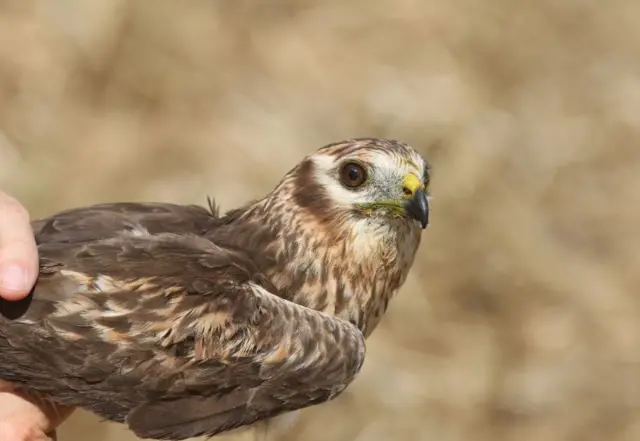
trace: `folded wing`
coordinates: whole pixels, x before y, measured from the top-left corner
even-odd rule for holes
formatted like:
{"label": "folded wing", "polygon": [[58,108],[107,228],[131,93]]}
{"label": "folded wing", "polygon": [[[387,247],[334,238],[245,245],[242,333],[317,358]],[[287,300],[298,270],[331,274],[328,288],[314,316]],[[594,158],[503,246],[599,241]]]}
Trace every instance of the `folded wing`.
{"label": "folded wing", "polygon": [[203,435],[212,435],[286,412],[333,399],[351,382],[363,363],[365,347],[361,332],[351,324],[279,298],[245,253],[224,249],[194,234],[161,232],[156,234],[127,231],[107,238],[86,236],[81,243],[55,239],[40,242],[41,276],[21,315],[12,319],[0,316],[0,377],[67,405],[82,407],[108,419],[127,423],[138,436],[159,439],[182,439]]}

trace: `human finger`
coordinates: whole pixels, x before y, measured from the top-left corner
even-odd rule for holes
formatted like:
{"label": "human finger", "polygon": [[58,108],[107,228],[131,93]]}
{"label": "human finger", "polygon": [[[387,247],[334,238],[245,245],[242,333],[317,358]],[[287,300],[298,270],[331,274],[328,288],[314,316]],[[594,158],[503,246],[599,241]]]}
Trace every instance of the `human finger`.
{"label": "human finger", "polygon": [[26,296],[34,285],[38,272],[38,259],[36,243],[31,227],[27,210],[16,200],[7,194],[0,191],[0,297],[9,300],[18,300]]}

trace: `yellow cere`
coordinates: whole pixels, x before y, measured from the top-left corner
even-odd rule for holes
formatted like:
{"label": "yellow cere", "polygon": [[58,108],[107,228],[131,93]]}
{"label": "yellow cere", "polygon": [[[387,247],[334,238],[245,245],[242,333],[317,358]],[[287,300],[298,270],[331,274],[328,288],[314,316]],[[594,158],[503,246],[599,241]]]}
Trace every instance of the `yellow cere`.
{"label": "yellow cere", "polygon": [[418,177],[414,174],[409,174],[405,176],[403,183],[404,188],[408,189],[411,193],[406,195],[406,197],[412,197],[415,193],[419,189],[423,188],[423,185]]}

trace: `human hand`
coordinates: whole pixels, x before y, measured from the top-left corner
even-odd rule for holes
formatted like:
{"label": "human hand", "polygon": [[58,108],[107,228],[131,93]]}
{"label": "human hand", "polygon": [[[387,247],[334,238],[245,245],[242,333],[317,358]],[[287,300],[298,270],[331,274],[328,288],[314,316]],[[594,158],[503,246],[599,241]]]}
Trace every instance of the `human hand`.
{"label": "human hand", "polygon": [[38,258],[35,240],[30,224],[27,210],[12,197],[0,191],[0,297],[9,300],[19,300],[27,295],[35,282],[38,272]]}
{"label": "human hand", "polygon": [[[13,198],[0,191],[0,301],[20,300],[28,294],[35,283],[38,273],[38,259],[36,243],[30,224],[27,210]],[[71,414],[73,408],[64,408],[17,390],[9,383],[0,380],[0,440],[23,441],[40,441],[49,440],[55,437],[55,428]]]}
{"label": "human hand", "polygon": [[55,440],[55,429],[72,413],[73,409],[57,405],[45,400],[14,389],[10,383],[0,381],[0,441],[46,441]]}

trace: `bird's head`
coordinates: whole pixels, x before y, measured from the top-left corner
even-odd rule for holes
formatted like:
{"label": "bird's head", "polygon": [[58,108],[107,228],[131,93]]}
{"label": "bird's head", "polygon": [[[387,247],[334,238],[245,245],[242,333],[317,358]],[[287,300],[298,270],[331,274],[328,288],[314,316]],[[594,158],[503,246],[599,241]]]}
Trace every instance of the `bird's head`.
{"label": "bird's head", "polygon": [[404,282],[413,263],[423,231],[429,223],[428,189],[430,180],[428,164],[420,154],[407,144],[386,139],[363,138],[343,141],[325,146],[307,156],[287,174],[268,195],[229,217],[229,230],[217,230],[216,243],[230,241],[256,251],[256,262],[282,296],[315,309],[341,311],[342,316],[358,323],[367,336],[374,328],[379,315],[367,314],[375,308],[385,309],[389,299]]}
{"label": "bird's head", "polygon": [[406,225],[413,229],[425,229],[429,222],[429,166],[422,156],[409,145],[400,142],[384,139],[369,138],[344,141],[323,147],[307,157],[292,173],[296,181],[293,194],[295,202],[304,209],[316,216],[321,221],[330,221],[337,218],[365,220],[368,224],[377,226]]}

